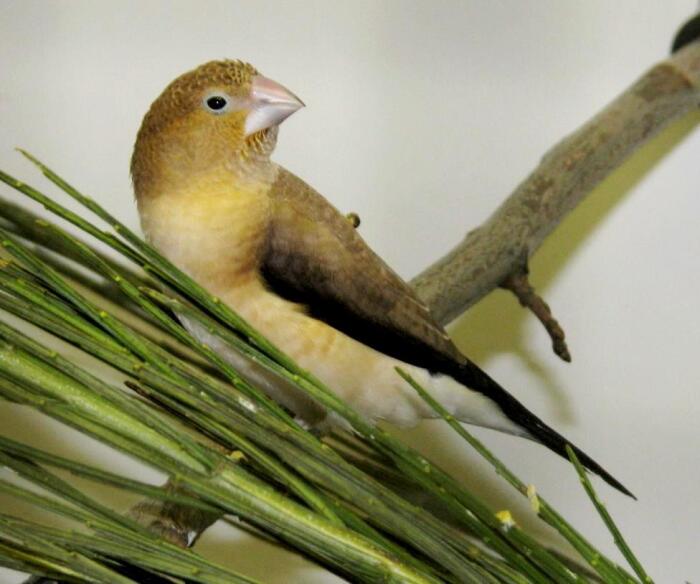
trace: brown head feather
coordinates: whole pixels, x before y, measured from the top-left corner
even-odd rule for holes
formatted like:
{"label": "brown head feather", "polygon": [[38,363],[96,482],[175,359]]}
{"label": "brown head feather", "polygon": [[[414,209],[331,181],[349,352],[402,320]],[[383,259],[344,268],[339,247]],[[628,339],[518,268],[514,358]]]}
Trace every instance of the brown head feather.
{"label": "brown head feather", "polygon": [[252,65],[241,61],[226,60],[209,62],[182,75],[169,84],[151,106],[143,121],[137,136],[131,163],[131,171],[137,199],[172,190],[186,178],[183,173],[192,176],[200,172],[210,171],[214,166],[229,165],[237,160],[247,160],[254,154],[268,155],[274,146],[276,131],[266,130],[245,138],[244,132],[246,110],[233,111],[219,116],[206,112],[202,106],[204,96],[213,91],[220,90],[235,100],[244,100],[248,95],[253,77],[259,73]]}

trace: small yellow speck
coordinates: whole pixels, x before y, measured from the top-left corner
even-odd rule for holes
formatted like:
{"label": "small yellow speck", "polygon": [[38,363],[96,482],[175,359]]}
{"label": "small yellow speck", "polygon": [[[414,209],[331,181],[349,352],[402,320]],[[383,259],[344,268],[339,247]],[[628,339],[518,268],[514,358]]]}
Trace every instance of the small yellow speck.
{"label": "small yellow speck", "polygon": [[534,512],[539,514],[541,505],[534,485],[528,485],[526,493],[529,500],[532,508]]}
{"label": "small yellow speck", "polygon": [[509,529],[515,525],[515,522],[509,510],[502,510],[495,514],[496,518],[501,522],[504,528]]}

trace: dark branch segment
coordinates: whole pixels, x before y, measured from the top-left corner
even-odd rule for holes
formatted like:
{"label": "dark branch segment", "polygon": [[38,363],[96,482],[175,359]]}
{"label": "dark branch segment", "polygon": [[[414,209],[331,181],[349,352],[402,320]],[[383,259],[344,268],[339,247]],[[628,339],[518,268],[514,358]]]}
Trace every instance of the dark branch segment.
{"label": "dark branch segment", "polygon": [[675,37],[672,44],[672,48],[671,52],[674,53],[678,51],[687,45],[699,39],[700,37],[700,12],[684,24]]}
{"label": "dark branch segment", "polygon": [[565,338],[565,334],[559,323],[554,317],[548,304],[537,293],[529,282],[527,269],[523,269],[508,276],[501,286],[510,291],[516,296],[522,306],[529,309],[540,321],[551,338],[553,351],[562,359],[567,362],[571,362],[571,356]]}

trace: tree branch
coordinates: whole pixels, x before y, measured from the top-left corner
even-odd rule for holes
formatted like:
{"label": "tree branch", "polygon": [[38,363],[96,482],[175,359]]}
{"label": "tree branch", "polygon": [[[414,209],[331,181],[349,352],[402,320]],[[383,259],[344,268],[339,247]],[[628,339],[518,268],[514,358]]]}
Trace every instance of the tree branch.
{"label": "tree branch", "polygon": [[[668,59],[656,65],[592,119],[551,149],[542,159],[539,165],[481,226],[469,232],[460,244],[413,279],[411,283],[438,321],[446,325],[495,288],[504,287],[513,290],[513,278],[518,278],[527,268],[527,261],[568,213],[605,178],[624,162],[628,156],[671,123],[700,105],[700,40],[687,45]],[[535,303],[525,302],[545,323],[556,345],[561,330],[548,311],[543,311],[544,302],[540,299]]]}

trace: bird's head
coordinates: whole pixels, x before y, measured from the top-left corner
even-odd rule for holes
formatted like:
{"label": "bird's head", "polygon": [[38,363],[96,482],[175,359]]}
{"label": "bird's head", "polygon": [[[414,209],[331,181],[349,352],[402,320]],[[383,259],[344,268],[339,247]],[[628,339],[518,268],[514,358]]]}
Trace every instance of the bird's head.
{"label": "bird's head", "polygon": [[145,195],[157,182],[158,188],[171,189],[173,183],[179,183],[183,173],[192,176],[218,169],[239,170],[247,165],[266,163],[275,144],[278,124],[305,105],[294,95],[281,85],[263,76],[251,65],[240,61],[227,60],[209,62],[175,79],[152,104],[143,121],[137,137],[131,164],[132,175],[137,196]]}

